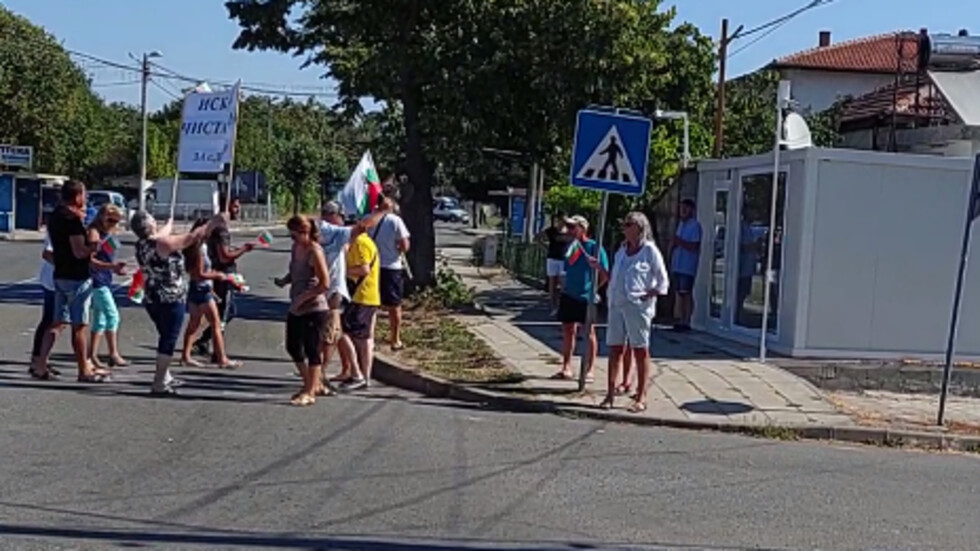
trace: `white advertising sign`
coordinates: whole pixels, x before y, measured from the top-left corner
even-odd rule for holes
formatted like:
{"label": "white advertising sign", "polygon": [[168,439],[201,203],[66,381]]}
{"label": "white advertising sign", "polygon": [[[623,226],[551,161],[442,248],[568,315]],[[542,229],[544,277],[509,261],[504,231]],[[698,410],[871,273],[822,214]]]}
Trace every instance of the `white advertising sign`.
{"label": "white advertising sign", "polygon": [[183,173],[221,173],[225,165],[232,163],[238,111],[239,85],[231,89],[219,92],[192,92],[186,96],[184,101],[178,155],[178,172]]}
{"label": "white advertising sign", "polygon": [[33,157],[33,148],[29,146],[24,146],[0,144],[0,166],[19,167],[31,170]]}

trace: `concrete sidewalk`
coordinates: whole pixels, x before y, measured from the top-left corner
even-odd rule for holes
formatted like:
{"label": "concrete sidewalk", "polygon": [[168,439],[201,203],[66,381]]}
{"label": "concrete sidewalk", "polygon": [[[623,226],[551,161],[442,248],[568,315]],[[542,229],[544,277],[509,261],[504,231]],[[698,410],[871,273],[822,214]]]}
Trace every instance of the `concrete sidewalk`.
{"label": "concrete sidewalk", "polygon": [[[662,330],[654,330],[651,349],[655,364],[647,411],[636,416],[664,421],[760,427],[849,427],[855,425],[850,417],[840,411],[816,388],[807,381],[771,365],[733,357],[719,349],[706,345],[695,335],[682,335]],[[474,268],[460,258],[450,258],[452,266],[477,293],[477,300],[484,314],[461,317],[472,331],[492,346],[512,369],[527,377],[524,382],[508,387],[496,385],[493,390],[519,394],[531,399],[595,409],[605,396],[607,351],[604,345],[604,325],[598,325],[600,349],[595,372],[596,380],[582,393],[577,393],[577,382],[550,379],[560,368],[561,326],[550,317],[543,292],[523,285],[498,269]],[[620,412],[630,404],[628,397],[619,397],[615,408]],[[573,370],[578,371],[580,359],[577,355],[573,361]],[[577,350],[584,351],[585,344],[580,339]]]}

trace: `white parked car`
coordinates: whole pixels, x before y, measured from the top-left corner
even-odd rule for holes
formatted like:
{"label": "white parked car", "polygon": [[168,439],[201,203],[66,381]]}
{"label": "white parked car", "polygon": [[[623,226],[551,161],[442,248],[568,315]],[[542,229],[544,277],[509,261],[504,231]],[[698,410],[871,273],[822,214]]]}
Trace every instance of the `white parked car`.
{"label": "white parked car", "polygon": [[460,207],[459,201],[451,197],[436,197],[433,202],[433,214],[434,220],[455,223],[469,223],[470,219],[469,213]]}

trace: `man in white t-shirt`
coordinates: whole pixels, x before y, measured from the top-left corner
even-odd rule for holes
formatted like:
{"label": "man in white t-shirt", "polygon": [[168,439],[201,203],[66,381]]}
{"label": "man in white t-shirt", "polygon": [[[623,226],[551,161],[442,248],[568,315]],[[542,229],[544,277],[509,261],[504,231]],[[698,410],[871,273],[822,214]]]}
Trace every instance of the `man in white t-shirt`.
{"label": "man in white t-shirt", "polygon": [[380,265],[380,292],[382,306],[388,311],[390,326],[390,345],[394,351],[404,347],[401,340],[402,304],[404,292],[404,282],[405,268],[403,256],[410,246],[410,234],[404,222],[398,214],[391,212],[384,216],[370,235],[378,248]]}
{"label": "man in white t-shirt", "polygon": [[[339,203],[332,201],[323,205],[321,212],[321,220],[318,226],[320,233],[320,243],[324,251],[328,267],[329,282],[327,296],[330,313],[323,340],[324,367],[328,363],[341,335],[341,315],[345,304],[351,300],[347,284],[346,255],[348,246],[357,236],[375,226],[384,218],[388,211],[383,208],[353,225],[345,225],[343,209]],[[331,379],[335,381],[343,381],[352,377],[350,358],[346,358],[341,355],[342,369],[340,375]]]}

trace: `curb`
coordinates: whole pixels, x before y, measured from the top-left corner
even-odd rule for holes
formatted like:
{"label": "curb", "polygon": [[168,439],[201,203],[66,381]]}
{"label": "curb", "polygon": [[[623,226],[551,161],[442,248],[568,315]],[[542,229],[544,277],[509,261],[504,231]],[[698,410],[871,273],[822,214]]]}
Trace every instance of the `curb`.
{"label": "curb", "polygon": [[552,401],[522,398],[450,382],[401,365],[386,356],[378,354],[375,359],[373,376],[383,383],[431,397],[477,403],[489,409],[520,413],[549,413],[568,417],[583,418],[642,426],[650,426],[689,430],[718,432],[768,438],[820,440],[890,447],[911,447],[980,453],[980,437],[885,428],[852,426],[746,425],[733,423],[650,417],[642,417],[623,412],[602,410],[583,406],[569,406]]}

